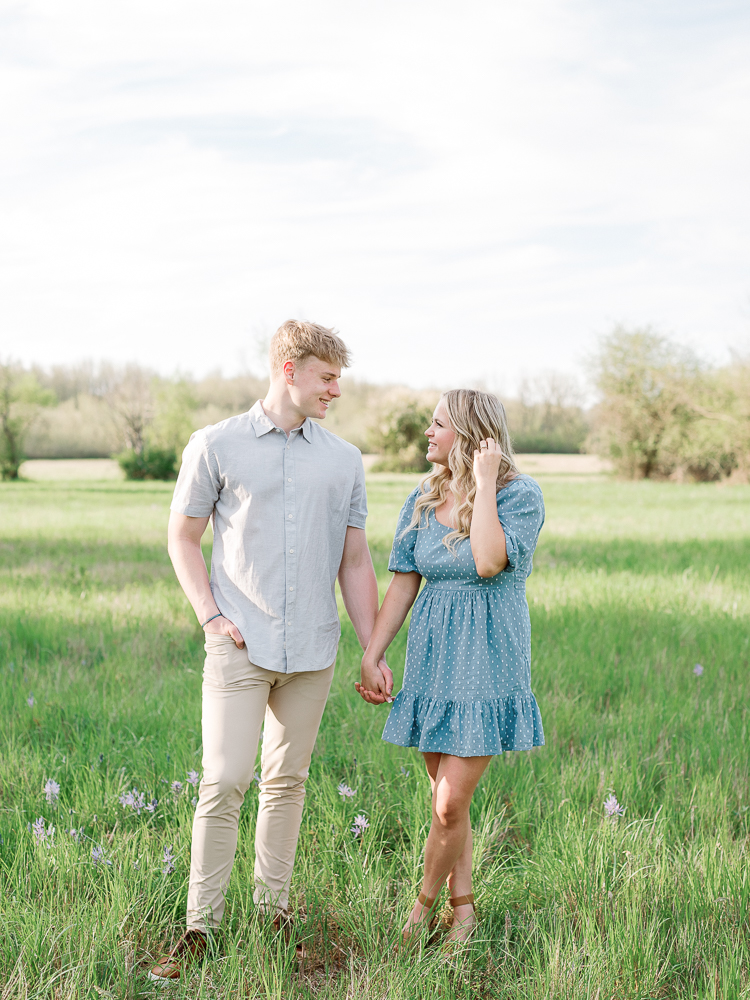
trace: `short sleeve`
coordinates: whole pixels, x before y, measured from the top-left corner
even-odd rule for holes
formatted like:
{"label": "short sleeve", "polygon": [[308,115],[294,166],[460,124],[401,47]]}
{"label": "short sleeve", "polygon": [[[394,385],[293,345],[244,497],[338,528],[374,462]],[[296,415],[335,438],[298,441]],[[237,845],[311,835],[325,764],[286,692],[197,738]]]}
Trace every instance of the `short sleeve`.
{"label": "short sleeve", "polygon": [[355,479],[350,500],[350,504],[347,525],[351,527],[364,529],[366,525],[366,520],[368,513],[364,471],[361,454],[360,454],[357,461],[357,466],[355,474]]}
{"label": "short sleeve", "polygon": [[524,568],[526,577],[531,571],[532,557],[545,516],[544,502],[541,490],[537,483],[528,477],[514,480],[497,494],[497,507],[499,519],[505,533],[508,563],[504,571],[511,572],[519,568]]}
{"label": "short sleeve", "polygon": [[198,431],[193,434],[184,450],[182,462],[170,508],[175,512],[194,517],[203,517],[210,516],[218,499],[221,487],[216,460],[207,445],[205,431]]}
{"label": "short sleeve", "polygon": [[416,500],[420,489],[416,488],[409,496],[404,504],[400,513],[388,567],[389,571],[402,573],[419,572],[415,563],[414,551],[417,535],[417,528],[406,531],[411,521]]}

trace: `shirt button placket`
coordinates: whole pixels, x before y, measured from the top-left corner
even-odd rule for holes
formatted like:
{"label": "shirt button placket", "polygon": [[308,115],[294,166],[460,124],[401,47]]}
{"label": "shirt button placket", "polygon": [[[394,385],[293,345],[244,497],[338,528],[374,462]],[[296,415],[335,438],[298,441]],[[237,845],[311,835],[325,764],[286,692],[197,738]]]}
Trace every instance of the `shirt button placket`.
{"label": "shirt button placket", "polygon": [[295,663],[293,637],[293,629],[295,617],[297,588],[296,555],[297,548],[296,539],[297,515],[295,499],[294,450],[292,445],[297,432],[293,431],[289,435],[284,450],[283,475],[285,523],[286,527],[285,567],[286,592],[284,634],[284,648],[286,652],[286,672],[293,672]]}

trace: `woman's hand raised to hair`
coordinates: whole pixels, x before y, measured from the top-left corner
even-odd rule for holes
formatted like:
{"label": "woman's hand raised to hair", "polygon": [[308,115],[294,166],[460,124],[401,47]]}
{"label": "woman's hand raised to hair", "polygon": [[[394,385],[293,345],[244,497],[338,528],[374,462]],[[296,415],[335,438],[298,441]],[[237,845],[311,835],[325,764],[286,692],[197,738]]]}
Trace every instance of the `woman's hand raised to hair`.
{"label": "woman's hand raised to hair", "polygon": [[480,448],[474,451],[473,469],[477,490],[491,488],[494,495],[496,491],[496,484],[500,466],[503,456],[500,446],[492,439],[487,439],[480,442]]}

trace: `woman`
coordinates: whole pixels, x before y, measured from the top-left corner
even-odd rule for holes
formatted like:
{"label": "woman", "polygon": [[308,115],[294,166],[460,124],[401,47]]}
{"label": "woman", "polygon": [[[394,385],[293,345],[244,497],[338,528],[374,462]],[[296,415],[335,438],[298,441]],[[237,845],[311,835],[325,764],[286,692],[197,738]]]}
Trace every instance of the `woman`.
{"label": "woman", "polygon": [[[408,497],[401,512],[388,569],[394,573],[362,662],[360,694],[372,704],[391,700],[392,676],[378,665],[414,603],[409,630],[404,682],[387,720],[382,739],[400,746],[416,746],[422,752],[432,787],[432,821],[426,845],[423,884],[403,931],[406,940],[430,920],[444,882],[448,882],[454,915],[449,941],[467,940],[476,921],[472,888],[472,836],[468,812],[472,795],[492,756],[508,750],[527,750],[544,742],[541,718],[530,684],[530,625],[524,585],[532,567],[532,556],[544,518],[544,503],[538,483],[515,468],[503,404],[492,394],[470,390],[452,390],[441,396],[426,434],[429,442],[427,456],[436,467]],[[422,577],[427,583],[417,599]]]}

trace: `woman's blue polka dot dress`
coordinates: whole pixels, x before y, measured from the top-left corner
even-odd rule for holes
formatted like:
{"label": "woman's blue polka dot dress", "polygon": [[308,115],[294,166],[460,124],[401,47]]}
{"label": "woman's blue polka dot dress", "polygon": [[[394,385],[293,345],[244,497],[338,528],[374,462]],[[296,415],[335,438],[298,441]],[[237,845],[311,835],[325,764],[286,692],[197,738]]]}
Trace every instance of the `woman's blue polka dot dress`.
{"label": "woman's blue polka dot dress", "polygon": [[541,489],[533,479],[522,474],[497,493],[497,511],[506,537],[508,565],[493,578],[483,579],[477,574],[469,538],[459,542],[454,557],[441,542],[451,529],[440,524],[431,511],[428,524],[402,535],[411,519],[419,487],[410,494],[401,511],[389,564],[390,572],[419,572],[427,581],[414,605],[409,630],[403,687],[393,702],[382,739],[400,746],[414,746],[425,752],[439,752],[464,757],[492,755],[511,750],[526,750],[544,743],[541,715],[530,685],[530,624],[525,585],[532,568],[532,557],[545,514]]}

